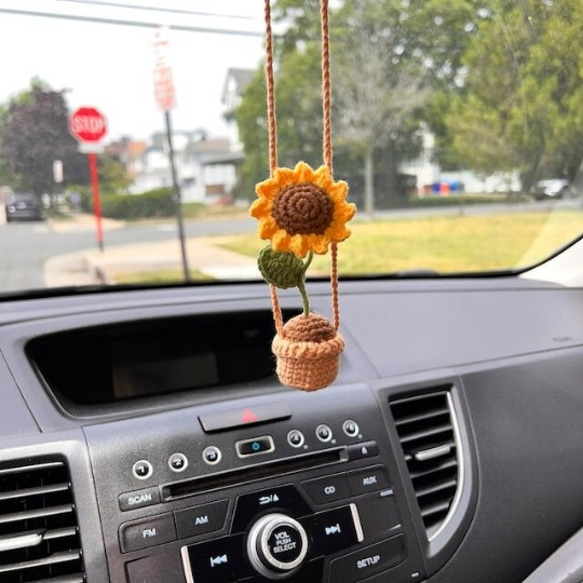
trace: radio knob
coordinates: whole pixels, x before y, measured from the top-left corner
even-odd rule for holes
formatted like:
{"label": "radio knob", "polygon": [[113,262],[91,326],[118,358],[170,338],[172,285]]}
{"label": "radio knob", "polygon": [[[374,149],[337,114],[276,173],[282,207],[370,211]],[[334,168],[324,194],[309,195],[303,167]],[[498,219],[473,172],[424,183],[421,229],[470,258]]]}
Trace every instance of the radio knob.
{"label": "radio knob", "polygon": [[270,579],[280,579],[290,576],[299,569],[308,552],[308,538],[305,530],[299,522],[284,514],[274,513],[262,517],[254,524],[250,530],[247,542],[247,551],[249,559],[254,568],[262,575]]}

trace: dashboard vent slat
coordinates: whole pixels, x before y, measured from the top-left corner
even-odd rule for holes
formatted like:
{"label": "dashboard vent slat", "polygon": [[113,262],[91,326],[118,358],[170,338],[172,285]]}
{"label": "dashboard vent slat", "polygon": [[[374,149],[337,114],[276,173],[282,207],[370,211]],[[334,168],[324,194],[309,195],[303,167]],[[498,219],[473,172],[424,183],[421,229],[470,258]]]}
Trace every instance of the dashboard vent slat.
{"label": "dashboard vent slat", "polygon": [[56,553],[47,557],[13,564],[4,565],[0,566],[0,574],[8,573],[14,571],[23,571],[27,569],[33,569],[38,567],[51,566],[61,563],[80,559],[81,555],[80,551],[69,551],[65,552]]}
{"label": "dashboard vent slat", "polygon": [[85,579],[84,575],[80,574],[75,574],[77,575],[72,575],[53,578],[32,581],[31,583],[85,583]]}
{"label": "dashboard vent slat", "polygon": [[42,486],[37,488],[31,488],[5,492],[0,492],[0,501],[31,496],[36,496],[42,494],[48,494],[67,490],[70,488],[70,484],[64,483],[60,484],[46,486]]}
{"label": "dashboard vent slat", "polygon": [[0,582],[5,583],[83,583],[85,579],[82,552],[69,472],[65,463],[54,461],[0,469]]}
{"label": "dashboard vent slat", "polygon": [[41,508],[32,510],[28,510],[11,514],[0,516],[0,525],[8,523],[35,519],[46,518],[62,514],[73,512],[74,508],[72,504],[69,504],[47,508]]}
{"label": "dashboard vent slat", "polygon": [[401,398],[390,401],[390,408],[394,419],[397,432],[427,535],[430,540],[438,532],[445,522],[451,509],[459,486],[460,473],[459,447],[457,442],[453,416],[454,412],[448,391],[442,389],[432,393],[427,393],[413,397]]}
{"label": "dashboard vent slat", "polygon": [[448,408],[443,408],[433,411],[425,412],[420,414],[412,415],[403,418],[398,421],[396,421],[396,425],[399,426],[412,422],[425,420],[430,418],[449,414]]}
{"label": "dashboard vent slat", "polygon": [[[444,433],[451,432],[451,425],[447,424],[433,426],[432,427],[413,433],[404,435],[401,439],[401,443],[404,444],[414,442],[418,443],[422,440],[436,436]],[[401,426],[402,428],[407,426]],[[422,422],[426,421],[424,419]]]}

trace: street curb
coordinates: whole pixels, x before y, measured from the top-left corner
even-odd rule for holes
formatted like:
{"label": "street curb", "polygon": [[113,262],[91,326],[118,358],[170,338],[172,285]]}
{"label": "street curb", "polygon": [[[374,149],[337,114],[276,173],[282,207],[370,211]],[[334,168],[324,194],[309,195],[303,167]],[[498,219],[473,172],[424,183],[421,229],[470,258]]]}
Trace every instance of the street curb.
{"label": "street curb", "polygon": [[99,283],[106,285],[114,285],[117,283],[114,279],[110,277],[104,269],[98,265],[95,265],[86,255],[83,259],[86,269],[88,275]]}

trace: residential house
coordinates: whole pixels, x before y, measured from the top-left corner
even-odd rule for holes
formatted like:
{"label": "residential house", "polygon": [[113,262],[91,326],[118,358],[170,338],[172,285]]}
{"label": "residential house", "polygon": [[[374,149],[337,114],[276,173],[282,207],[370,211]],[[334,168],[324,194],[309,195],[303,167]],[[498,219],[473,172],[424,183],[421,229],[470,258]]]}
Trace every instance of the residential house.
{"label": "residential house", "polygon": [[240,103],[245,90],[255,75],[256,71],[251,69],[246,69],[230,68],[227,72],[222,94],[222,104],[224,108],[223,116],[228,125],[229,131],[229,139],[232,152],[242,152],[243,146],[240,140],[237,124],[235,118],[235,112]]}
{"label": "residential house", "polygon": [[129,176],[133,179],[144,169],[144,154],[147,148],[147,142],[143,141],[135,141],[127,136],[123,136],[122,138],[105,146],[105,153],[124,165],[125,169]]}
{"label": "residential house", "polygon": [[[177,176],[183,202],[199,202],[207,204],[214,204],[229,196],[234,187],[236,179],[234,167],[229,163],[217,163],[217,158],[229,154],[229,140],[225,138],[209,138],[204,130],[178,131],[173,133],[174,158]],[[152,137],[148,146],[143,155],[143,166],[140,172],[136,174],[130,191],[135,194],[162,187],[172,186],[172,179],[168,153],[166,134],[158,131]],[[212,161],[212,165],[206,165]]]}

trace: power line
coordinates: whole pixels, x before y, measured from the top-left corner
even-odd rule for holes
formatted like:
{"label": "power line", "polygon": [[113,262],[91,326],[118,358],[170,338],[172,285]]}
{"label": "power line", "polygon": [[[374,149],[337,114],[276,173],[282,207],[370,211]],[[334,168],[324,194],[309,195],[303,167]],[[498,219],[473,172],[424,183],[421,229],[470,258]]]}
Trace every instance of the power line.
{"label": "power line", "polygon": [[245,20],[258,21],[258,18],[240,15],[232,15],[217,13],[212,13],[200,11],[195,11],[183,9],[157,7],[153,6],[142,6],[113,2],[104,2],[96,0],[52,0],[56,2],[62,2],[83,5],[94,5],[104,7],[111,7],[145,11],[159,12],[186,15],[206,16]]}
{"label": "power line", "polygon": [[[7,8],[0,8],[0,13],[30,16],[75,21],[81,21],[101,24],[131,26],[145,28],[158,28],[161,23],[156,23],[141,21],[112,18],[61,14],[46,12],[40,12]],[[263,37],[264,32],[202,27],[171,24],[167,28],[180,31],[239,36],[254,37],[258,38]]]}

